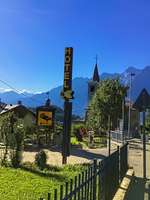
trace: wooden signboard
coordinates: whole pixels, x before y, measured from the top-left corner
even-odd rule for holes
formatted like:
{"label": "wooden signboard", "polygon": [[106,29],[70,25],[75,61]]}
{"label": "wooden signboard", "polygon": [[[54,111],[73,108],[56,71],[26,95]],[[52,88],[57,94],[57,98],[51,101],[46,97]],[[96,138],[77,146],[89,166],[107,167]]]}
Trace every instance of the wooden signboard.
{"label": "wooden signboard", "polygon": [[68,100],[66,99],[70,100],[68,99],[73,99],[73,96],[74,92],[72,90],[72,71],[73,55],[73,49],[72,47],[68,47],[66,48],[65,49],[65,56],[64,71],[64,77],[63,92],[62,90],[61,95],[64,99]]}
{"label": "wooden signboard", "polygon": [[53,122],[52,117],[53,113],[50,111],[39,111],[38,114],[38,125],[47,126],[52,126]]}
{"label": "wooden signboard", "polygon": [[40,106],[42,107],[38,107],[36,112],[37,120],[37,125],[40,126],[44,126],[44,127],[46,126],[50,128],[53,128],[54,126],[54,120],[55,110],[51,105],[50,107],[44,106]]}

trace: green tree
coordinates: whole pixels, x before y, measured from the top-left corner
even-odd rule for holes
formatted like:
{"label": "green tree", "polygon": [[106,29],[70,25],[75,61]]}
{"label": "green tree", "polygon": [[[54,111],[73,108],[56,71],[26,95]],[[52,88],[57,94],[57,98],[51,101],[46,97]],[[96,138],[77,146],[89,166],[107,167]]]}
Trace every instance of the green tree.
{"label": "green tree", "polygon": [[13,130],[14,139],[14,143],[12,147],[11,160],[13,168],[14,167],[19,167],[21,163],[22,159],[22,155],[23,147],[24,139],[25,131],[24,127],[23,122],[21,119],[18,119],[14,125]]}
{"label": "green tree", "polygon": [[1,116],[1,129],[0,133],[1,141],[3,142],[4,146],[3,153],[1,155],[1,163],[2,165],[6,165],[7,164],[7,160],[9,152],[9,147],[13,145],[14,143],[14,137],[12,133],[13,126],[12,125],[11,121],[13,114],[14,113],[9,113],[6,115]]}
{"label": "green tree", "polygon": [[35,142],[36,139],[34,139],[38,136],[37,135],[38,128],[36,124],[31,125],[33,126],[29,126],[25,127],[24,143],[24,145],[28,144],[30,141],[30,143]]}
{"label": "green tree", "polygon": [[112,128],[116,128],[118,120],[121,116],[122,106],[123,99],[125,98],[127,91],[127,87],[126,87],[121,84],[119,79],[118,78],[116,79],[109,79],[101,81],[97,88],[96,92],[91,101],[89,105],[89,108],[87,114],[87,118],[86,122],[87,128],[92,129],[95,131],[106,131],[108,128],[108,121],[110,117],[110,123],[112,124]]}
{"label": "green tree", "polygon": [[8,162],[8,157],[9,159],[10,157],[12,166],[17,167],[20,165],[21,159],[21,155],[23,146],[24,134],[24,129],[23,122],[22,120],[17,118],[13,112],[10,112],[2,116],[1,117],[1,133],[0,131],[1,139],[2,143],[3,141],[4,147],[4,151],[1,158],[1,163],[2,165],[6,165]]}

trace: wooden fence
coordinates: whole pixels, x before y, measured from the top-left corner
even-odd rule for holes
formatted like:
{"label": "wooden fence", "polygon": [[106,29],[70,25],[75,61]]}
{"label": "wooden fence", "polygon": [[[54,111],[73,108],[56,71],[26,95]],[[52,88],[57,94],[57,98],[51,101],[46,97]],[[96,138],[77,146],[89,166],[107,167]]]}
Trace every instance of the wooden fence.
{"label": "wooden fence", "polygon": [[70,182],[66,182],[65,185],[61,185],[60,188],[55,189],[53,194],[49,193],[48,192],[47,199],[40,198],[40,200],[112,200],[112,199],[116,192],[119,186],[119,184],[128,169],[128,155],[127,151],[128,147],[128,144],[126,144],[120,148],[118,146],[118,149],[108,157],[101,161],[98,160],[94,160],[93,164],[91,164],[88,168],[73,179],[70,180]]}

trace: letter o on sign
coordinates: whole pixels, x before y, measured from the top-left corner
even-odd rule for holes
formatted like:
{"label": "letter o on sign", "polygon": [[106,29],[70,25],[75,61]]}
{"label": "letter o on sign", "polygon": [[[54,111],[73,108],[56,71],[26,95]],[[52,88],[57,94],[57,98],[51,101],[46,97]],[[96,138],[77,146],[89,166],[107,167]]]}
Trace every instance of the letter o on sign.
{"label": "letter o on sign", "polygon": [[71,62],[71,58],[68,54],[66,57],[65,55],[65,63],[70,63]]}

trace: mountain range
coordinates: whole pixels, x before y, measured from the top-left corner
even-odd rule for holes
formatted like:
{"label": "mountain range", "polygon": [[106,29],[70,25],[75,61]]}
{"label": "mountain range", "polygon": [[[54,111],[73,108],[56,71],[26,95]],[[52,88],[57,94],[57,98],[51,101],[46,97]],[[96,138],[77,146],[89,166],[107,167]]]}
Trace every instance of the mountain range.
{"label": "mountain range", "polygon": [[[60,93],[62,89],[62,86],[59,86],[47,92],[44,92],[39,94],[25,93],[27,92],[22,93],[18,93],[14,91],[0,92],[0,98],[2,102],[14,104],[19,100],[25,105],[29,107],[35,107],[43,105],[48,97],[48,92],[49,92],[49,96],[51,100],[52,104],[56,105],[61,108],[63,108],[63,101],[60,96]],[[150,93],[150,66],[148,66],[143,69],[138,69],[134,67],[130,67],[126,69],[123,73],[113,73],[115,74],[108,73],[104,73],[99,76],[101,80],[109,78],[120,77],[121,80],[123,84],[128,85],[129,85],[130,81],[130,73],[135,74],[132,78],[132,100],[134,101],[137,97],[143,88],[146,88],[149,93]],[[88,84],[89,78],[78,77],[78,78],[73,79],[73,89],[75,92],[73,103],[73,113],[77,115],[83,116],[85,112],[85,110],[88,104]]]}

